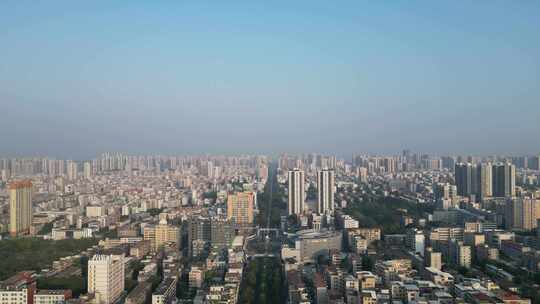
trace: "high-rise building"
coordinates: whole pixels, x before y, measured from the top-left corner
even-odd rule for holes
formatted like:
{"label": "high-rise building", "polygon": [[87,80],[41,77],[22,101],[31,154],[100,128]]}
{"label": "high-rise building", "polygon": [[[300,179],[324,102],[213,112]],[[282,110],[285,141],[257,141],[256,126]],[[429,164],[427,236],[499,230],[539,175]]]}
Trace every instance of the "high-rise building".
{"label": "high-rise building", "polygon": [[474,166],[470,163],[457,163],[455,166],[455,180],[457,188],[458,195],[463,196],[469,196],[474,193],[476,182],[474,178],[476,174]]}
{"label": "high-rise building", "polygon": [[455,207],[457,205],[458,201],[457,187],[448,183],[437,183],[434,188],[434,193],[435,199],[439,209],[447,209],[451,207]]}
{"label": "high-rise building", "polygon": [[424,259],[426,268],[427,267],[429,267],[434,268],[440,270],[442,269],[442,254],[443,253],[434,251],[432,247],[427,247],[425,250]]}
{"label": "high-rise building", "polygon": [[540,217],[540,200],[535,198],[519,197],[521,198],[510,199],[507,201],[505,211],[505,223],[507,229],[515,229],[527,231],[531,231],[537,228],[537,221]]}
{"label": "high-rise building", "polygon": [[515,172],[516,174],[515,166],[507,162],[503,163],[497,164],[493,166],[493,196],[498,197],[515,197]]}
{"label": "high-rise building", "polygon": [[118,300],[124,290],[125,270],[123,256],[121,255],[102,255],[98,254],[91,258],[88,263],[88,293],[94,294],[96,302],[100,304],[111,304]]}
{"label": "high-rise building", "polygon": [[220,249],[225,248],[230,245],[234,237],[235,232],[234,225],[230,221],[220,218],[212,218],[210,222],[210,243],[213,248],[218,248]]}
{"label": "high-rise building", "polygon": [[192,256],[195,249],[193,245],[196,243],[206,243],[211,241],[211,220],[206,217],[193,217],[188,220],[188,255]]}
{"label": "high-rise building", "polygon": [[482,163],[477,165],[478,191],[478,198],[482,199],[493,196],[492,164],[488,162],[489,163]]}
{"label": "high-rise building", "polygon": [[205,164],[207,165],[206,168],[206,173],[207,177],[212,178],[213,178],[214,168],[213,170],[214,166],[213,162],[209,161]]}
{"label": "high-rise building", "polygon": [[92,166],[90,162],[85,162],[83,166],[83,171],[84,177],[87,181],[88,180],[92,177],[93,174],[92,170]]}
{"label": "high-rise building", "polygon": [[301,214],[304,210],[305,196],[305,190],[304,171],[297,169],[293,169],[295,170],[288,171],[288,207],[289,215],[295,214],[297,215]]}
{"label": "high-rise building", "polygon": [[333,212],[334,208],[334,186],[335,174],[333,170],[324,169],[317,172],[317,185],[318,197],[317,212],[320,214],[324,214]]}
{"label": "high-rise building", "polygon": [[530,158],[528,162],[529,165],[528,168],[534,170],[540,170],[540,156],[536,155],[531,157]]}
{"label": "high-rise building", "polygon": [[30,180],[24,180],[11,183],[9,187],[10,199],[10,233],[12,236],[16,236],[29,233],[32,222],[33,215],[32,198],[32,184]]}
{"label": "high-rise building", "polygon": [[476,200],[481,200],[489,197],[496,196],[504,197],[511,196],[510,193],[515,193],[515,167],[509,163],[494,165],[489,162],[481,163],[475,165],[470,163],[457,163],[455,166],[455,179],[459,196],[468,196],[475,195]]}
{"label": "high-rise building", "polygon": [[360,183],[367,183],[368,179],[368,172],[367,168],[363,167],[358,167],[357,170],[358,171],[357,173],[359,180]]}
{"label": "high-rise building", "polygon": [[414,228],[408,230],[406,236],[407,245],[412,251],[413,252],[419,254],[423,256],[424,255],[425,241],[425,237],[423,231]]}
{"label": "high-rise building", "polygon": [[67,179],[71,181],[72,181],[77,179],[78,171],[77,163],[71,160],[67,162]]}
{"label": "high-rise building", "polygon": [[254,192],[241,192],[235,194],[229,195],[227,201],[227,219],[239,224],[253,224],[254,206]]}
{"label": "high-rise building", "polygon": [[472,256],[471,247],[463,244],[463,242],[459,241],[452,241],[450,244],[450,254],[451,262],[456,265],[467,268],[471,267]]}

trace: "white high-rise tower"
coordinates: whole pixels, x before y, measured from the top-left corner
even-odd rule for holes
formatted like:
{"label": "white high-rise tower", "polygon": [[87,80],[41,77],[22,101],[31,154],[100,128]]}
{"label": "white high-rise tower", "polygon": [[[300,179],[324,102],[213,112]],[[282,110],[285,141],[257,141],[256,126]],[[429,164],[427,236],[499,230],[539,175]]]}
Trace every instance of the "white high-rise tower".
{"label": "white high-rise tower", "polygon": [[92,257],[88,263],[88,293],[95,294],[96,302],[100,304],[110,304],[115,302],[121,295],[124,290],[124,285],[125,273],[123,256],[119,255],[99,255],[99,254]]}
{"label": "white high-rise tower", "polygon": [[317,172],[317,185],[318,197],[317,212],[320,214],[325,214],[334,211],[334,186],[335,174],[333,170],[328,169],[324,169]]}
{"label": "white high-rise tower", "polygon": [[304,210],[305,196],[305,190],[304,171],[297,169],[293,169],[295,170],[288,171],[288,207],[289,215],[295,214],[297,215],[301,214]]}

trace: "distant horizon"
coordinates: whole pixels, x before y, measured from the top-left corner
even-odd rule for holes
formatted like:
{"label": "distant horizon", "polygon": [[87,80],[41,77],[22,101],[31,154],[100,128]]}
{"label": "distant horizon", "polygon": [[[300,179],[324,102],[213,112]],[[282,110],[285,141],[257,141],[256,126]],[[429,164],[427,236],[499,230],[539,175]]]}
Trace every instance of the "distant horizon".
{"label": "distant horizon", "polygon": [[[189,153],[185,154],[181,153],[176,154],[154,153],[134,153],[113,151],[105,152],[100,152],[91,157],[82,158],[62,157],[51,155],[26,155],[12,156],[0,155],[0,159],[23,159],[46,158],[53,160],[70,160],[78,162],[91,161],[99,158],[104,154],[108,153],[112,155],[119,154],[130,157],[206,157],[218,157],[222,156],[227,157],[252,156],[266,156],[274,159],[283,155],[292,156],[299,156],[312,154],[321,155],[326,157],[330,156],[334,156],[340,159],[350,160],[355,156],[388,157],[402,156],[403,150],[393,153],[379,153],[361,152],[351,153],[347,155],[342,153],[303,152],[256,153],[240,152],[232,153]],[[485,158],[496,157],[500,158],[509,157],[531,157],[540,156],[540,153],[517,154],[507,153],[497,154],[499,153],[485,154],[459,153],[455,154],[450,153],[446,154],[438,154],[409,150],[411,154],[422,155],[426,155],[432,157],[476,157]]]}

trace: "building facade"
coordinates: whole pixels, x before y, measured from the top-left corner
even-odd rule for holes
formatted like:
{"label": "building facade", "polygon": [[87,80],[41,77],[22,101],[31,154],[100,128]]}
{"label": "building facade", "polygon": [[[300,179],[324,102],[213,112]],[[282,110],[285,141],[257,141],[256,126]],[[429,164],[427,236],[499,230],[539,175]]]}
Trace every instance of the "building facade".
{"label": "building facade", "polygon": [[119,255],[99,255],[99,254],[92,257],[88,263],[88,293],[94,294],[97,304],[111,304],[118,300],[124,290],[125,270],[123,256]]}
{"label": "building facade", "polygon": [[11,183],[9,187],[10,199],[10,221],[9,230],[11,235],[15,237],[23,234],[27,234],[30,232],[30,228],[32,224],[33,213],[32,200],[32,184],[30,180],[24,180]]}
{"label": "building facade", "polygon": [[288,172],[288,207],[289,215],[298,215],[302,214],[304,210],[305,198],[305,186],[304,171],[297,169],[295,169]]}
{"label": "building facade", "polygon": [[317,172],[317,189],[318,193],[317,198],[318,198],[317,209],[317,214],[323,214],[332,213],[334,210],[334,185],[335,175],[334,170],[324,169]]}

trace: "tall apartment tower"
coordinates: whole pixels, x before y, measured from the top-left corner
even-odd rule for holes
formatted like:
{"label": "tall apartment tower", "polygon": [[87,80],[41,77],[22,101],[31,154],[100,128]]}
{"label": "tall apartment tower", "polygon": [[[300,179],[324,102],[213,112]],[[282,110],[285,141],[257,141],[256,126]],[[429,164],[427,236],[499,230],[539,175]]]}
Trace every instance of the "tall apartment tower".
{"label": "tall apartment tower", "polygon": [[493,167],[491,163],[487,162],[487,163],[478,164],[477,168],[478,174],[477,172],[478,182],[478,194],[480,199],[482,199],[493,196],[493,176],[492,169]]}
{"label": "tall apartment tower", "polygon": [[118,300],[124,290],[125,286],[124,285],[125,273],[123,256],[119,255],[99,255],[99,254],[92,257],[88,263],[88,293],[95,295],[96,302],[100,304],[111,304]]}
{"label": "tall apartment tower", "polygon": [[505,223],[507,229],[515,229],[527,231],[534,231],[537,227],[537,221],[540,217],[540,199],[524,197],[519,197],[521,198],[509,199],[506,204],[505,217]]}
{"label": "tall apartment tower", "polygon": [[10,233],[13,237],[23,234],[28,234],[32,223],[33,212],[32,205],[32,184],[30,180],[24,180],[11,183],[9,187],[10,199],[10,224],[9,229]]}
{"label": "tall apartment tower", "polygon": [[92,177],[93,173],[92,168],[92,164],[89,162],[85,162],[83,166],[83,174],[85,179],[88,180]]}
{"label": "tall apartment tower", "polygon": [[234,194],[228,196],[227,205],[227,219],[231,220],[239,224],[252,224],[254,217],[254,192],[242,192]]}
{"label": "tall apartment tower", "polygon": [[474,189],[476,185],[475,176],[476,171],[474,167],[471,163],[457,163],[455,166],[455,180],[457,188],[458,195],[463,196],[468,196],[474,193]]}
{"label": "tall apartment tower", "polygon": [[515,166],[507,162],[503,163],[497,164],[493,166],[493,196],[498,197],[515,197],[515,175],[516,171]]}
{"label": "tall apartment tower", "polygon": [[335,174],[333,170],[328,169],[324,169],[317,172],[317,183],[318,199],[317,210],[318,214],[325,214],[334,211],[334,188]]}
{"label": "tall apartment tower", "polygon": [[298,215],[302,213],[304,209],[305,197],[305,190],[304,171],[297,169],[288,171],[288,207],[289,215],[295,214]]}
{"label": "tall apartment tower", "polygon": [[424,258],[425,266],[427,267],[431,267],[440,270],[442,269],[442,254],[443,253],[434,251],[432,247],[427,247],[425,250]]}
{"label": "tall apartment tower", "polygon": [[67,179],[71,181],[76,180],[78,175],[78,170],[77,163],[71,160],[67,162]]}

